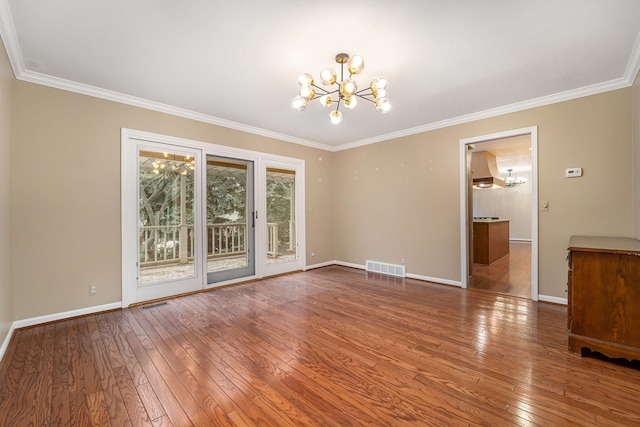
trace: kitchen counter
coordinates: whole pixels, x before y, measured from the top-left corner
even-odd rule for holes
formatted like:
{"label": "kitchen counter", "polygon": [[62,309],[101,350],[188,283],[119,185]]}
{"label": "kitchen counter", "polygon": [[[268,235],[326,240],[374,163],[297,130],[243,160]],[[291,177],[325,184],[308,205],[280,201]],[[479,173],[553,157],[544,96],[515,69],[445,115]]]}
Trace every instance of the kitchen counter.
{"label": "kitchen counter", "polygon": [[509,219],[494,219],[474,218],[473,223],[473,252],[474,262],[488,265],[503,257],[509,253]]}

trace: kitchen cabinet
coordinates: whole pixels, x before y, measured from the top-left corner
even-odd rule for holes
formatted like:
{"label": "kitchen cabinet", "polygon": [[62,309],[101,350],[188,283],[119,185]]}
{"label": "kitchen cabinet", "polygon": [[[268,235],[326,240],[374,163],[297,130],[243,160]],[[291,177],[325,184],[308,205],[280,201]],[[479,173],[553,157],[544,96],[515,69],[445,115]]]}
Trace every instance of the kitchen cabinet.
{"label": "kitchen cabinet", "polygon": [[490,264],[508,254],[509,252],[509,219],[490,219],[486,220],[473,220],[473,262],[483,264]]}
{"label": "kitchen cabinet", "polygon": [[640,360],[640,240],[630,238],[578,236],[572,236],[569,243],[568,300],[568,347],[571,352],[580,353],[584,347],[609,357]]}

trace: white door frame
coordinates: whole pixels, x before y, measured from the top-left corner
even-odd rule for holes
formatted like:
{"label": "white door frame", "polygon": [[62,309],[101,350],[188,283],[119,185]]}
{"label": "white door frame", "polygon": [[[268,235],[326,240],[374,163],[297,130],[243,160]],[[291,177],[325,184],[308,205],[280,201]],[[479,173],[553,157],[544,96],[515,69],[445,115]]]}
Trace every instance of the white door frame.
{"label": "white door frame", "polygon": [[532,188],[531,213],[532,255],[531,288],[531,299],[537,302],[539,293],[538,276],[538,169],[537,163],[538,135],[537,126],[517,129],[491,134],[461,139],[460,144],[460,227],[461,249],[461,287],[468,288],[468,255],[469,251],[467,229],[472,224],[468,224],[468,182],[466,162],[467,145],[512,137],[529,135],[531,140],[531,163],[532,169],[531,184]]}
{"label": "white door frame", "polygon": [[[135,172],[137,168],[137,145],[141,142],[161,143],[202,151],[200,170],[206,170],[206,153],[224,157],[252,160],[255,162],[254,184],[255,192],[255,206],[261,206],[262,199],[266,199],[266,188],[260,182],[257,171],[266,170],[266,166],[276,165],[282,168],[296,171],[296,219],[297,259],[293,262],[280,263],[278,272],[306,270],[305,197],[305,164],[304,160],[181,138],[122,128],[121,133],[121,231],[122,253],[122,308],[138,302],[132,289],[137,286],[137,266],[138,256],[136,248],[137,211],[130,206],[137,206],[137,177]],[[206,263],[201,262],[202,290],[267,276],[274,273],[271,268],[267,268],[266,255],[267,250],[265,241],[267,229],[265,212],[260,212],[256,222],[255,275],[207,285],[206,280]],[[201,246],[206,245],[205,239],[201,239]]]}

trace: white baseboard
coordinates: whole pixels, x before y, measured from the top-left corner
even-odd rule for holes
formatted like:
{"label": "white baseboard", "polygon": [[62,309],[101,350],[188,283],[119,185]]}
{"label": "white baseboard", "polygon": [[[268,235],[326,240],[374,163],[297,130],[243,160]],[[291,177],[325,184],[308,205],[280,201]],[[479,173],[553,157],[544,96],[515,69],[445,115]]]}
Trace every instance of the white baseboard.
{"label": "white baseboard", "polygon": [[538,295],[538,300],[540,301],[553,303],[563,305],[568,305],[568,300],[567,298],[563,298],[544,295]]}
{"label": "white baseboard", "polygon": [[117,302],[108,304],[64,312],[20,320],[13,322],[0,348],[0,361],[2,360],[12,337],[16,329],[37,325],[84,315],[91,314],[123,308],[121,302]]}
{"label": "white baseboard", "polygon": [[[460,287],[462,286],[461,282],[452,280],[432,277],[419,275],[410,273],[406,273],[406,278],[414,279],[436,283],[441,284],[450,285]],[[349,263],[341,261],[334,261],[327,264],[332,266],[332,264],[344,266],[358,269],[365,270],[367,266],[353,263]]]}
{"label": "white baseboard", "polygon": [[8,331],[8,332],[5,338],[1,347],[0,348],[0,361],[2,361],[5,353],[7,349],[14,332],[15,328],[15,324],[12,324]]}
{"label": "white baseboard", "polygon": [[454,286],[458,287],[462,287],[462,283],[459,281],[455,281],[447,279],[444,279],[420,275],[407,273],[405,277],[409,278],[425,281]]}
{"label": "white baseboard", "polygon": [[122,302],[117,302],[103,305],[90,307],[42,316],[20,320],[14,322],[12,326],[16,329],[65,319],[90,314],[122,308]]}
{"label": "white baseboard", "polygon": [[366,267],[363,263],[362,265],[358,264],[345,262],[336,260],[336,261],[332,262],[337,265],[353,268],[364,270],[366,269]]}
{"label": "white baseboard", "polygon": [[317,263],[319,264],[307,265],[304,269],[304,271],[328,266],[337,264],[337,261],[326,261],[328,262]]}

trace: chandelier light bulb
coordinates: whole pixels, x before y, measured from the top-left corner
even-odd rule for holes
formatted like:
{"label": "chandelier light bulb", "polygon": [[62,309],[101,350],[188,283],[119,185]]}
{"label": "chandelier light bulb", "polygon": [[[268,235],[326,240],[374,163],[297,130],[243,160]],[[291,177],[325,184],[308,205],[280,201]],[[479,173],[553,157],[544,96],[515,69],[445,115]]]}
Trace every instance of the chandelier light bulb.
{"label": "chandelier light bulb", "polygon": [[342,114],[341,112],[337,110],[333,110],[330,114],[330,119],[332,124],[339,124],[342,120]]}
{"label": "chandelier light bulb", "polygon": [[391,106],[390,105],[389,100],[386,98],[379,98],[376,102],[376,109],[382,114],[383,114],[389,111]]}
{"label": "chandelier light bulb", "polygon": [[320,98],[320,102],[323,107],[327,107],[331,105],[333,101],[333,98],[329,95],[325,95]]}
{"label": "chandelier light bulb", "polygon": [[361,72],[363,70],[364,66],[364,61],[363,57],[358,55],[355,55],[351,57],[347,63],[347,67],[348,69],[351,74],[357,74]]}
{"label": "chandelier light bulb", "polygon": [[379,77],[375,77],[372,81],[369,87],[373,90],[383,90],[386,88],[387,82],[385,79]]}
{"label": "chandelier light bulb", "polygon": [[315,90],[312,86],[308,85],[300,87],[300,90],[299,95],[308,100],[314,99],[315,95]]}
{"label": "chandelier light bulb", "polygon": [[293,108],[297,110],[298,111],[303,111],[306,107],[308,103],[308,101],[300,95],[298,95],[293,99],[292,104]]}
{"label": "chandelier light bulb", "polygon": [[330,68],[325,68],[321,71],[320,76],[323,85],[328,86],[330,86],[336,83],[336,73],[334,69]]}
{"label": "chandelier light bulb", "polygon": [[298,79],[299,84],[302,86],[312,85],[313,83],[313,79],[311,75],[307,73],[304,73],[300,75]]}
{"label": "chandelier light bulb", "polygon": [[340,85],[340,92],[343,96],[348,97],[354,94],[357,90],[357,85],[354,79],[345,79]]}

